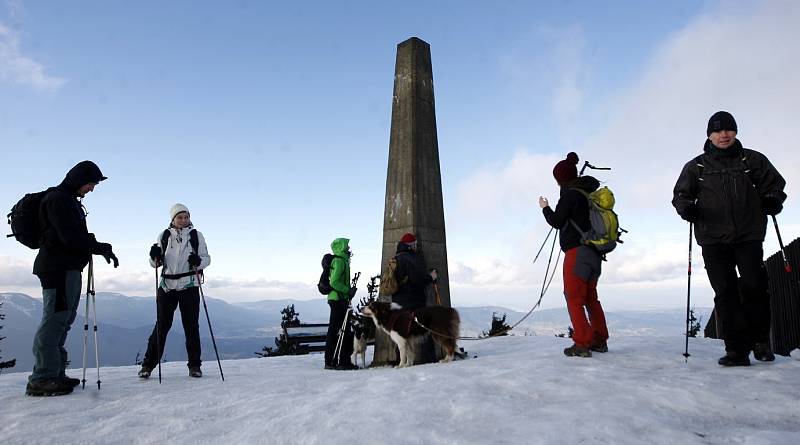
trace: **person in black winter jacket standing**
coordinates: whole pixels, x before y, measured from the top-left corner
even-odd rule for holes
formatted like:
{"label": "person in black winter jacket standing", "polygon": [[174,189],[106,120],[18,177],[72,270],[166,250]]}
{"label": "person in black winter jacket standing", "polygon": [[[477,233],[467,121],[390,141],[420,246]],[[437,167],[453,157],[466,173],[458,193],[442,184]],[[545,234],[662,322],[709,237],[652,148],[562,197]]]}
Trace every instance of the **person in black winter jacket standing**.
{"label": "person in black winter jacket standing", "polygon": [[[397,264],[395,274],[398,284],[398,291],[392,295],[392,302],[397,304],[407,311],[413,311],[427,306],[427,289],[439,276],[435,269],[428,271],[426,261],[419,251],[416,236],[411,233],[405,233],[397,244],[395,259]],[[435,346],[431,336],[427,333],[421,342],[420,352],[417,356],[416,364],[433,363],[437,361]]]}
{"label": "person in black winter jacket standing", "polygon": [[770,313],[767,273],[763,263],[763,242],[765,237],[768,215],[776,215],[781,211],[786,198],[784,178],[763,154],[743,147],[736,137],[738,129],[734,118],[729,112],[719,111],[710,117],[703,153],[686,163],[674,187],[672,204],[683,219],[695,225],[695,238],[701,248],[709,281],[715,293],[715,314],[725,342],[726,355],[717,362],[724,366],[748,366],[750,351],[758,361],[772,361],[775,357],[769,345]]}
{"label": "person in black winter jacket standing", "polygon": [[65,369],[68,362],[68,354],[64,346],[68,332],[75,319],[80,299],[82,280],[81,273],[93,255],[101,255],[116,268],[119,264],[110,244],[98,242],[93,234],[88,232],[86,221],[87,214],[81,200],[105,179],[97,165],[90,161],[82,161],[73,167],[62,182],[43,197],[39,210],[39,219],[42,236],[38,253],[34,263],[33,272],[41,280],[43,299],[43,317],[35,335],[32,349],[35,357],[35,363],[25,393],[32,396],[68,395],[80,381],[66,376]]}
{"label": "person in black winter jacket standing", "polygon": [[559,239],[561,250],[565,253],[563,267],[564,292],[568,310],[573,327],[573,345],[564,350],[564,354],[571,357],[592,357],[592,351],[604,353],[608,351],[607,342],[609,336],[603,309],[597,295],[597,283],[601,273],[601,256],[595,248],[582,243],[581,235],[573,225],[577,225],[584,231],[589,231],[591,227],[587,195],[598,189],[600,181],[590,176],[578,176],[577,166],[579,160],[578,155],[572,152],[567,155],[566,159],[558,162],[553,170],[553,175],[560,188],[560,197],[555,209],[551,209],[546,198],[540,196],[539,203],[544,217],[550,226],[559,230]]}
{"label": "person in black winter jacket standing", "polygon": [[392,297],[392,302],[396,303],[406,310],[414,310],[427,306],[427,297],[426,290],[428,285],[432,284],[437,277],[436,269],[428,272],[425,260],[417,251],[417,238],[411,233],[405,233],[397,245],[395,258],[397,262],[396,277],[399,285],[398,290]]}

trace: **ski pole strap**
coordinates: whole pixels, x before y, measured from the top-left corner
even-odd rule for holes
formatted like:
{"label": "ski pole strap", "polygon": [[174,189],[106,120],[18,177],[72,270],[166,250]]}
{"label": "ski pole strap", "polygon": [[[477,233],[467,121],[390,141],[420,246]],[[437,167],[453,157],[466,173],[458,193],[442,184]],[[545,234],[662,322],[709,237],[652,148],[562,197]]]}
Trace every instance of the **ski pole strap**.
{"label": "ski pole strap", "polygon": [[[163,268],[162,271],[162,275],[161,273],[162,278],[169,279],[178,279],[191,276],[195,276],[196,272],[192,271],[183,273],[175,274],[169,274],[163,273]],[[203,277],[203,272],[201,269],[200,271],[196,273]]]}

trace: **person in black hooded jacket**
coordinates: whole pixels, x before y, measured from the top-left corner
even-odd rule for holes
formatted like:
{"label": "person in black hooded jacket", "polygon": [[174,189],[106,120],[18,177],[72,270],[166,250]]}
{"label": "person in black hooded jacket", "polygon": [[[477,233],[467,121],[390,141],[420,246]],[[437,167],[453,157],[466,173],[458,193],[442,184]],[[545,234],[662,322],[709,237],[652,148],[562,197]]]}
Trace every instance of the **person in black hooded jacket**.
{"label": "person in black hooded jacket", "polygon": [[763,263],[763,242],[766,234],[767,216],[778,214],[783,208],[785,180],[765,156],[757,151],[744,148],[736,137],[738,129],[734,118],[729,112],[719,111],[709,119],[703,153],[685,164],[674,187],[672,204],[683,219],[695,225],[695,238],[701,248],[709,281],[715,293],[715,314],[725,342],[726,355],[717,362],[724,366],[748,366],[750,350],[758,361],[773,361],[774,356],[769,345],[770,311],[767,273]]}
{"label": "person in black hooded jacket", "polygon": [[597,295],[597,284],[601,271],[602,257],[595,248],[582,244],[581,235],[571,222],[575,222],[584,232],[591,229],[588,198],[579,189],[588,194],[598,189],[600,181],[590,176],[578,176],[577,169],[579,159],[576,153],[570,152],[566,159],[557,163],[553,170],[553,175],[560,187],[560,197],[555,210],[551,209],[546,198],[540,196],[539,203],[545,219],[550,226],[559,230],[560,249],[565,253],[563,268],[564,292],[570,317],[573,327],[573,345],[563,350],[566,356],[591,357],[592,352],[606,352],[609,335],[603,309]]}
{"label": "person in black hooded jacket", "polygon": [[35,364],[26,389],[26,394],[34,396],[68,394],[79,383],[79,379],[69,378],[64,374],[68,359],[67,352],[64,346],[68,332],[75,319],[81,292],[81,273],[92,255],[101,255],[109,262],[114,261],[114,267],[119,266],[110,244],[98,242],[93,234],[88,232],[86,222],[86,212],[81,201],[98,184],[106,178],[92,161],[81,161],[70,170],[61,184],[49,190],[42,200],[39,211],[40,226],[42,233],[39,249],[32,272],[39,277],[43,290],[43,317],[34,338],[33,349]]}
{"label": "person in black hooded jacket", "polygon": [[[401,238],[397,245],[395,258],[397,262],[397,267],[395,272],[398,285],[398,291],[392,295],[392,302],[397,304],[407,311],[413,311],[427,306],[427,288],[438,279],[438,273],[434,268],[428,273],[426,261],[418,250],[417,239],[413,233],[406,233]],[[437,361],[435,346],[431,336],[427,333],[423,338],[416,359],[415,364],[432,363]]]}

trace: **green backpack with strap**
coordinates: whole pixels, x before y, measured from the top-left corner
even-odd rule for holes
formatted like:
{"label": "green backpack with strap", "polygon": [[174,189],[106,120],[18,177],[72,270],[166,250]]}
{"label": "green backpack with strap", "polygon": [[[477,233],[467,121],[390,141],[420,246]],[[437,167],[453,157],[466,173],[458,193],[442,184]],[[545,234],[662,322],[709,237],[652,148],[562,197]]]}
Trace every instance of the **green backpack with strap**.
{"label": "green backpack with strap", "polygon": [[591,193],[585,191],[577,188],[571,188],[584,195],[587,199],[589,206],[589,216],[591,227],[589,231],[584,231],[572,220],[569,221],[575,229],[580,233],[582,243],[586,245],[594,247],[600,254],[605,254],[614,250],[618,244],[623,242],[619,239],[624,229],[620,229],[617,215],[613,210],[615,203],[614,193],[607,187],[603,187]]}

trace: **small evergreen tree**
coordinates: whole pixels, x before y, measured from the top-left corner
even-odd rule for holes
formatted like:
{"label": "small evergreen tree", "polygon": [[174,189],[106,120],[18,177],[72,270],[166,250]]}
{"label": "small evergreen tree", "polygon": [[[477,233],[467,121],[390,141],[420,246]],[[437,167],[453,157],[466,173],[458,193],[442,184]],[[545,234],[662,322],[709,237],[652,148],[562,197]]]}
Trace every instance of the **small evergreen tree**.
{"label": "small evergreen tree", "polygon": [[696,319],[694,312],[694,307],[689,312],[689,327],[688,336],[693,338],[697,337],[697,335],[701,328],[702,317]]}
{"label": "small evergreen tree", "polygon": [[296,312],[293,304],[281,310],[282,318],[281,327],[284,328],[298,326],[301,324],[299,318],[300,314]]}
{"label": "small evergreen tree", "polygon": [[286,328],[300,326],[299,313],[297,313],[293,304],[281,310],[282,317],[281,326],[283,331],[279,336],[274,338],[275,344],[275,348],[268,346],[264,346],[261,351],[253,353],[262,357],[266,357],[286,355],[294,355],[296,351],[294,347],[287,341],[285,331],[286,333]]}
{"label": "small evergreen tree", "polygon": [[[0,360],[0,373],[1,373],[3,369],[11,368],[15,366],[16,364],[16,359],[11,359],[13,360],[4,361]],[[5,314],[0,313],[0,320],[4,320],[5,318]],[[0,341],[1,341],[7,337],[0,336]],[[0,307],[2,306],[3,302],[0,302]],[[2,329],[3,325],[0,325],[0,329]],[[2,359],[2,356],[0,356],[0,359]]]}

